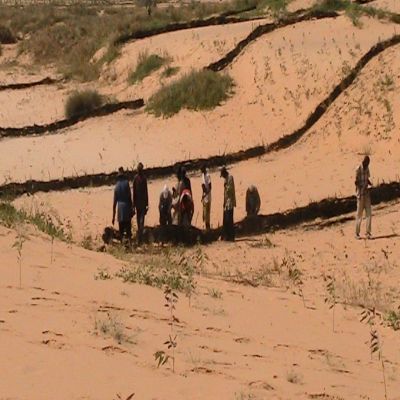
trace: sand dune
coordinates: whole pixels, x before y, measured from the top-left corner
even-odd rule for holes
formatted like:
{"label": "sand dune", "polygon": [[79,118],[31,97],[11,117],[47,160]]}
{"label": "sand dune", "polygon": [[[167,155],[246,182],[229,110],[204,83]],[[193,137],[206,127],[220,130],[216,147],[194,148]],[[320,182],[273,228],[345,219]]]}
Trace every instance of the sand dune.
{"label": "sand dune", "polygon": [[[356,63],[359,57],[379,40],[392,36],[395,26],[365,19],[363,29],[355,28],[345,16],[335,20],[304,23],[272,33],[270,38],[265,35],[249,47],[232,67],[231,74],[237,81],[236,95],[224,105],[211,112],[195,113],[183,111],[171,119],[155,118],[145,113],[123,113],[85,122],[56,136],[9,140],[0,142],[0,147],[6,156],[1,159],[0,165],[7,175],[11,174],[13,180],[23,180],[28,178],[45,179],[94,172],[109,172],[121,165],[130,167],[140,159],[148,166],[167,165],[183,159],[208,156],[237,150],[272,141],[300,126],[308,114],[341,79],[345,70]],[[329,33],[331,29],[339,29],[333,42]],[[36,151],[43,146],[47,149],[46,155]],[[157,142],[157,153],[153,150]],[[271,70],[264,69],[269,65]]]}
{"label": "sand dune", "polygon": [[[21,196],[12,203],[32,213],[37,209],[71,227],[74,243],[61,242],[18,222],[12,230],[0,225],[0,354],[0,399],[122,400],[135,399],[329,400],[384,399],[396,400],[400,400],[400,361],[397,326],[400,316],[398,228],[399,200],[373,207],[373,240],[355,240],[353,214],[330,220],[318,220],[279,232],[189,248],[143,246],[130,255],[115,247],[102,252],[84,250],[82,241],[96,248],[103,228],[111,223],[113,186]],[[272,142],[300,127],[307,117],[375,43],[393,36],[398,26],[363,17],[361,29],[343,15],[335,19],[306,22],[265,35],[248,46],[227,70],[236,81],[235,96],[211,112],[182,112],[170,119],[155,118],[142,111],[123,111],[104,117],[88,120],[55,135],[0,140],[0,182],[55,178],[114,170],[121,165],[132,169],[140,159],[147,166],[167,165],[190,158],[210,156]],[[351,196],[354,192],[354,171],[364,154],[371,153],[372,182],[399,180],[400,144],[399,128],[400,48],[397,44],[372,60],[302,139],[286,149],[229,166],[236,183],[237,200],[236,221],[245,215],[245,190],[251,183],[260,188],[263,214],[281,211],[331,196]],[[253,29],[251,22],[234,25],[183,31],[127,44],[116,62],[105,69],[98,90],[122,100],[151,95],[161,85],[159,72],[145,79],[141,85],[127,87],[126,77],[142,49],[161,53],[167,49],[181,73],[216,60]],[[65,94],[77,84],[67,84],[0,93],[0,126],[48,122],[61,116]],[[186,265],[194,270],[195,289],[190,299],[180,291],[172,329],[162,289],[125,282],[114,274],[136,268],[151,283],[175,265],[177,275]],[[36,80],[49,74],[40,70],[30,73],[22,66],[11,65],[17,50],[6,46],[0,61],[0,84]],[[175,185],[175,177],[149,181],[150,205],[146,225],[158,224],[157,199],[164,184]],[[213,171],[212,227],[222,223],[223,182],[218,171]],[[172,355],[163,343],[176,334],[175,373],[170,362],[158,369],[153,354],[161,349]],[[195,204],[194,225],[201,227],[201,185],[199,172],[191,174]],[[366,307],[375,307],[382,315],[372,327],[359,321]],[[369,351],[373,329],[377,329],[382,360]],[[295,0],[291,10],[309,6],[312,0]],[[379,0],[374,3],[396,10],[397,1]],[[335,307],[331,309],[328,282],[334,282]],[[17,239],[24,237],[19,265]]]}
{"label": "sand dune", "polygon": [[[184,295],[180,296],[176,312],[178,340],[175,375],[169,367],[156,370],[153,353],[161,348],[170,330],[161,290],[123,283],[117,278],[104,281],[94,279],[100,268],[106,268],[111,275],[120,269],[123,263],[103,254],[97,254],[56,242],[54,248],[55,260],[50,264],[50,240],[32,231],[24,247],[22,290],[18,289],[18,268],[12,244],[15,232],[1,228],[0,244],[2,255],[2,289],[0,293],[3,310],[0,328],[3,334],[1,345],[3,358],[0,387],[3,396],[34,399],[69,398],[108,399],[120,394],[125,399],[132,393],[144,398],[232,398],[251,395],[257,398],[308,399],[312,396],[338,396],[342,398],[356,398],[366,395],[381,398],[383,391],[382,377],[378,361],[370,356],[367,344],[369,328],[358,321],[360,310],[338,305],[336,309],[336,333],[332,333],[332,316],[323,299],[325,295],[320,280],[314,280],[324,272],[336,271],[337,279],[351,285],[351,281],[346,281],[342,266],[344,262],[352,267],[352,279],[367,279],[363,264],[368,265],[369,256],[385,248],[389,255],[389,264],[385,267],[387,283],[396,277],[394,240],[388,239],[369,243],[366,251],[363,243],[350,244],[342,235],[341,228],[305,232],[301,230],[269,236],[275,248],[269,250],[252,248],[252,242],[238,243],[233,250],[229,245],[211,246],[205,250],[211,260],[219,266],[218,271],[210,263],[210,273],[222,274],[229,281],[240,271],[247,273],[249,268],[263,265],[271,269],[274,256],[280,262],[286,253],[294,257],[298,267],[304,272],[306,310],[300,298],[283,289],[259,289],[198,276],[196,293],[190,307]],[[388,380],[388,391],[395,400],[400,388],[398,378],[399,359],[397,354],[388,350],[396,346],[397,334],[386,328],[379,328],[383,338]],[[96,330],[95,322],[110,320],[117,322],[124,336],[120,343]],[[391,218],[387,211],[399,212],[397,206],[379,214],[377,224],[382,235],[388,232]],[[211,298],[210,289],[220,290],[221,299]],[[376,260],[378,266],[388,262],[380,255]],[[227,262],[226,253],[232,251],[233,263]],[[344,233],[350,234],[352,227],[346,224]],[[374,280],[380,272],[369,272]],[[348,250],[339,250],[332,242]],[[253,263],[248,264],[250,253]]]}
{"label": "sand dune", "polygon": [[[341,95],[324,116],[299,143],[286,150],[234,165],[229,169],[235,178],[238,201],[236,220],[245,217],[245,193],[248,186],[253,183],[259,188],[262,198],[261,213],[270,213],[289,209],[331,196],[348,196],[354,194],[354,171],[366,152],[372,156],[372,179],[375,184],[384,181],[398,180],[398,167],[400,160],[400,139],[397,128],[400,123],[397,102],[396,91],[400,84],[399,45],[387,50],[367,65],[353,85]],[[40,204],[57,211],[63,219],[71,219],[78,232],[95,236],[100,234],[105,226],[110,224],[111,214],[112,188],[101,188],[97,189],[76,190],[60,193],[39,194],[16,202],[27,207],[41,208]],[[222,223],[223,182],[216,171],[212,176],[214,187],[212,222],[214,227]],[[150,189],[151,205],[148,220],[149,225],[158,224],[158,197],[164,184],[162,180],[151,182]],[[202,194],[199,174],[192,177],[196,207],[194,222],[196,226],[202,227],[200,199]],[[172,177],[164,181],[171,187],[176,181]],[[364,93],[371,93],[367,98]]]}

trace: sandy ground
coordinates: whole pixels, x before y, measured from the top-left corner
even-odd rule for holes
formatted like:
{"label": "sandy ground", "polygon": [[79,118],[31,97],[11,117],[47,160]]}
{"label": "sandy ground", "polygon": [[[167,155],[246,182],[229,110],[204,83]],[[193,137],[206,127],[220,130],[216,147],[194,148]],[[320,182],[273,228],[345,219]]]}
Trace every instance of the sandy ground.
{"label": "sandy ground", "polygon": [[[383,384],[380,363],[375,356],[371,359],[368,346],[369,328],[359,322],[360,308],[336,306],[335,332],[332,331],[332,313],[324,302],[322,273],[336,273],[338,293],[343,293],[343,301],[350,304],[365,303],[373,294],[380,300],[398,296],[398,288],[393,284],[398,278],[396,237],[367,242],[350,240],[353,223],[328,229],[307,231],[302,229],[268,236],[275,247],[270,249],[251,240],[232,245],[218,244],[204,248],[210,263],[197,278],[197,289],[190,303],[181,293],[175,313],[179,321],[174,329],[178,336],[175,375],[168,366],[156,369],[153,352],[162,349],[170,331],[162,291],[144,286],[122,283],[119,279],[95,280],[94,276],[102,269],[112,275],[125,263],[103,254],[90,252],[55,241],[54,262],[50,261],[51,245],[49,239],[28,230],[29,237],[23,248],[22,271],[22,289],[19,289],[16,250],[11,248],[16,233],[0,227],[1,267],[2,279],[0,292],[2,309],[0,330],[2,334],[1,393],[5,398],[26,399],[76,398],[95,399],[126,398],[133,392],[137,398],[165,399],[170,398],[283,399],[338,398],[342,399],[383,398]],[[380,327],[386,371],[387,389],[391,399],[399,399],[399,355],[394,351],[399,335],[388,328]],[[285,271],[278,274],[272,270],[273,258],[281,266],[282,257],[293,257],[296,267],[303,272],[305,307],[300,297],[286,290]],[[265,267],[280,284],[274,289],[257,288],[231,283],[239,273]],[[393,233],[390,228],[394,215],[399,212],[398,204],[381,211],[376,218],[377,232],[383,236]],[[119,341],[95,328],[112,320],[119,330]],[[367,276],[370,281],[383,283],[373,289],[364,289],[368,283]],[[135,256],[130,262],[135,265],[139,256]],[[383,257],[382,248],[387,252],[388,258]]]}
{"label": "sandy ground", "polygon": [[[301,141],[286,150],[231,166],[230,170],[235,179],[238,205],[236,212],[236,220],[245,217],[245,195],[247,187],[254,183],[259,189],[262,200],[261,213],[271,213],[305,205],[312,201],[317,201],[327,197],[348,196],[354,194],[354,173],[364,154],[370,154],[372,159],[371,170],[373,184],[384,182],[399,180],[400,144],[400,136],[397,128],[400,124],[400,118],[397,92],[400,85],[400,47],[397,46],[386,51],[367,66],[354,84],[340,96],[327,113]],[[55,193],[41,194],[18,199],[17,204],[29,209],[43,209],[50,213],[59,215],[62,220],[71,221],[78,233],[95,237],[102,233],[104,227],[110,225],[113,187]],[[216,228],[222,221],[223,180],[219,177],[219,171],[214,171],[212,175],[213,189],[212,224]],[[159,180],[151,182],[149,186],[150,200],[150,209],[147,220],[148,225],[158,224],[158,197],[165,183],[171,188],[175,183],[174,177],[165,181]],[[199,173],[192,175],[192,184],[196,208],[193,221],[196,226],[202,227],[201,206],[201,179]],[[368,97],[363,93],[372,93]]]}
{"label": "sandy ground", "polygon": [[400,13],[400,3],[396,0],[376,0],[370,5],[377,8],[383,9],[396,13]]}
{"label": "sandy ground", "polygon": [[[185,159],[219,154],[273,141],[299,127],[314,108],[343,76],[343,70],[355,64],[360,56],[379,40],[393,36],[394,26],[373,20],[363,20],[363,29],[355,28],[345,16],[335,20],[308,22],[274,32],[261,38],[248,47],[230,69],[230,73],[237,83],[235,95],[224,105],[211,112],[194,113],[185,111],[170,119],[155,118],[143,112],[123,112],[106,117],[86,121],[69,129],[58,135],[0,141],[0,149],[5,156],[0,159],[0,166],[7,177],[10,173],[15,181],[31,178],[44,179],[94,172],[109,172],[121,165],[128,167],[136,164],[139,159],[149,166],[170,164]],[[330,31],[336,29],[337,34],[333,40]],[[43,147],[47,149],[46,154],[38,150]],[[157,152],[153,150],[157,142]]]}
{"label": "sandy ground", "polygon": [[[124,400],[134,393],[133,399],[219,399],[248,400],[273,399],[376,400],[385,398],[382,365],[377,354],[369,354],[370,327],[360,322],[362,307],[376,307],[385,316],[400,305],[399,278],[399,201],[373,208],[373,241],[354,239],[354,221],[318,221],[289,230],[190,249],[146,247],[129,256],[114,248],[110,253],[90,252],[76,245],[86,236],[96,237],[111,221],[112,187],[25,196],[14,203],[33,212],[36,207],[72,226],[75,245],[56,241],[28,226],[21,226],[17,231],[0,226],[0,354],[0,399],[39,400],[53,399]],[[164,165],[192,157],[212,155],[272,141],[300,126],[312,109],[326,96],[347,70],[376,42],[393,35],[395,26],[364,18],[362,28],[355,28],[345,16],[336,20],[308,22],[264,36],[247,48],[228,70],[237,83],[235,97],[209,114],[183,112],[170,120],[156,119],[141,112],[124,112],[84,122],[56,136],[0,141],[0,180],[47,179],[90,172],[108,172],[121,165],[132,168],[140,158],[146,165]],[[231,166],[230,171],[235,176],[238,204],[234,219],[244,217],[244,193],[249,184],[257,184],[262,198],[262,213],[281,211],[330,196],[353,195],[354,170],[366,152],[372,155],[371,169],[373,184],[399,178],[400,147],[399,126],[400,51],[397,45],[373,60],[305,137],[289,149]],[[114,274],[123,269],[164,266],[170,255],[184,258],[195,270],[196,288],[190,300],[180,292],[172,335],[177,335],[174,374],[171,363],[157,369],[153,353],[165,349],[171,330],[162,289],[124,282]],[[0,92],[0,125],[54,120],[62,108],[62,95],[69,87],[44,87],[22,92]],[[227,47],[252,27],[242,25],[226,31],[218,28],[185,32],[172,48],[183,71],[193,63],[208,62],[218,55],[212,44],[213,32]],[[377,326],[383,357],[388,400],[400,400],[398,332],[389,328],[386,321]],[[212,224],[217,227],[222,219],[222,181],[217,171],[212,171],[213,193]],[[157,223],[157,199],[165,181],[150,181],[149,226]],[[28,77],[22,69],[0,68],[0,82],[22,82]],[[325,302],[327,290],[326,274],[335,276],[336,304],[333,312]],[[103,80],[101,88],[122,96],[136,96],[132,87],[126,92],[122,76],[121,85]],[[196,205],[194,223],[201,227],[199,174],[191,175]],[[135,43],[125,46],[120,63],[134,64],[140,47]],[[20,289],[18,251],[13,245],[20,234],[25,236],[21,255],[22,285]],[[150,94],[159,83],[156,75],[143,82],[142,93]],[[162,36],[152,39],[161,50],[171,38]],[[301,283],[293,278],[293,270],[301,277]],[[35,71],[31,80],[44,77]],[[171,176],[166,182],[172,186],[176,181]],[[98,279],[101,273],[112,279]]]}

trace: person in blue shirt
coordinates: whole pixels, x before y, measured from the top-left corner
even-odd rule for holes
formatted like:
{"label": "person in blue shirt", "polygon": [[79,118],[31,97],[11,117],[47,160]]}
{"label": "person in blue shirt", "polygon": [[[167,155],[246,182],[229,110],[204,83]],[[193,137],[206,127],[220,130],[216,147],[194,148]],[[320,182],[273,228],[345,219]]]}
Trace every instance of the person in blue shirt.
{"label": "person in blue shirt", "polygon": [[116,224],[115,223],[116,210],[118,210],[117,215],[118,219],[119,229],[120,236],[122,241],[125,235],[131,242],[132,234],[132,224],[131,222],[133,215],[132,199],[130,187],[128,180],[122,167],[120,167],[118,171],[117,183],[114,190],[113,213],[112,221],[112,225]]}

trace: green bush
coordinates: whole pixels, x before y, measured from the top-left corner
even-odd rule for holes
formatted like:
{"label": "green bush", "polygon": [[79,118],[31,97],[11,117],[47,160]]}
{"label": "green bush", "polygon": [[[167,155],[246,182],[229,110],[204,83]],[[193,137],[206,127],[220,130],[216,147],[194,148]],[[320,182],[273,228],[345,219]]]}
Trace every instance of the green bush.
{"label": "green bush", "polygon": [[232,93],[234,83],[231,77],[225,74],[220,74],[207,70],[193,71],[185,75],[180,79],[162,88],[149,99],[147,110],[157,116],[169,117],[177,113],[182,109],[197,110],[209,110],[215,108],[228,98]]}
{"label": "green bush", "polygon": [[139,55],[137,64],[135,70],[129,74],[128,81],[131,85],[141,81],[152,73],[160,68],[166,61],[166,59],[155,54],[150,54],[150,55],[146,52],[141,52]]}
{"label": "green bush", "polygon": [[12,33],[10,29],[4,26],[0,25],[0,44],[12,44],[16,43],[16,39],[14,35]]}
{"label": "green bush", "polygon": [[72,93],[68,98],[65,107],[65,114],[67,118],[74,118],[79,117],[88,113],[100,107],[103,103],[103,99],[101,95],[97,91],[91,90],[84,90],[86,91]]}

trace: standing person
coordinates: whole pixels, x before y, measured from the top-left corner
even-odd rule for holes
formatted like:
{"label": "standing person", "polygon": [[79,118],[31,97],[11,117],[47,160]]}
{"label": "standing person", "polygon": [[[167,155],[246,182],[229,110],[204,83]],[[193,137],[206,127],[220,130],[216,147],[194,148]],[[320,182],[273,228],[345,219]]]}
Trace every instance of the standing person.
{"label": "standing person", "polygon": [[366,231],[367,239],[371,239],[371,224],[372,214],[371,209],[370,186],[372,186],[370,179],[370,173],[369,168],[370,160],[369,156],[365,156],[363,160],[361,165],[357,168],[356,173],[355,181],[357,201],[356,229],[356,238],[360,240],[360,231],[364,210],[365,210],[367,222],[366,227]]}
{"label": "standing person", "polygon": [[172,190],[172,202],[171,206],[172,210],[172,224],[174,225],[178,225],[179,223],[179,197],[178,192],[176,187],[173,187]]}
{"label": "standing person", "polygon": [[126,176],[122,167],[120,167],[118,171],[117,182],[114,191],[113,210],[112,225],[116,224],[115,223],[116,210],[118,210],[118,216],[119,230],[120,236],[122,241],[125,235],[131,242],[132,232],[131,222],[132,216],[132,200],[130,188],[128,180]]}
{"label": "standing person", "polygon": [[229,174],[229,173],[225,167],[222,167],[220,176],[224,179],[224,199],[223,228],[223,232],[222,239],[228,241],[235,241],[234,222],[234,209],[236,206],[235,185],[233,176]]}
{"label": "standing person", "polygon": [[136,211],[138,233],[137,234],[138,244],[142,244],[144,226],[145,216],[148,211],[148,193],[147,180],[145,176],[144,171],[143,164],[140,162],[137,167],[137,174],[134,179],[133,184],[133,208],[134,214]]}
{"label": "standing person", "polygon": [[184,190],[187,190],[192,194],[191,182],[189,176],[188,178],[186,174],[186,170],[184,167],[180,167],[177,175],[179,181],[178,186],[179,196],[181,196]]}
{"label": "standing person", "polygon": [[167,185],[165,185],[162,192],[161,191],[159,202],[159,212],[160,216],[159,223],[160,221],[160,226],[171,225],[172,223],[171,209],[172,207],[172,194]]}
{"label": "standing person", "polygon": [[203,215],[203,221],[205,225],[206,230],[210,230],[210,225],[211,203],[211,188],[212,190],[211,178],[207,170],[206,164],[201,167],[202,177],[202,193]]}
{"label": "standing person", "polygon": [[246,192],[246,208],[247,216],[249,217],[258,215],[260,208],[261,205],[261,201],[259,193],[257,188],[254,185],[250,185]]}

